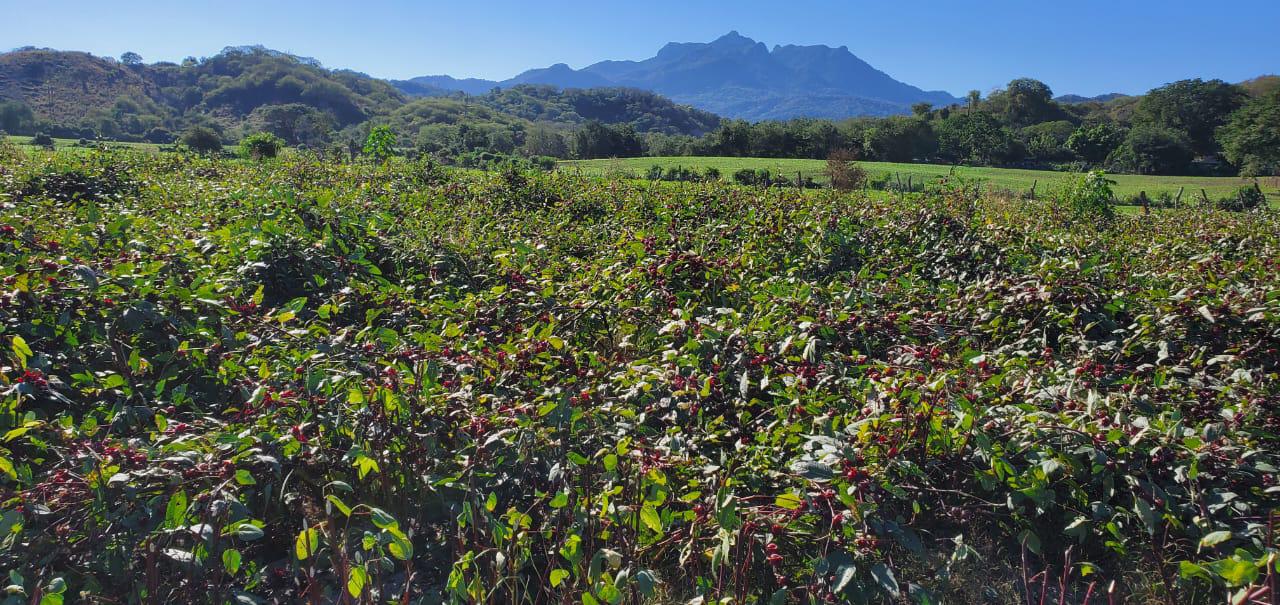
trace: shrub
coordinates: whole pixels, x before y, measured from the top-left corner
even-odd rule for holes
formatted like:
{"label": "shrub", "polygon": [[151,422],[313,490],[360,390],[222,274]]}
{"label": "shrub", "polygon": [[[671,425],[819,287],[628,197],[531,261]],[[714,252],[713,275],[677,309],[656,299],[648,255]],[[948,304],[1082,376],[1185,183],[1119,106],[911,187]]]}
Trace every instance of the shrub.
{"label": "shrub", "polygon": [[28,177],[18,190],[18,199],[45,198],[64,203],[80,200],[97,201],[114,198],[118,198],[135,190],[135,183],[121,165],[113,164],[105,166],[89,164],[67,166],[58,164],[48,166]]}
{"label": "shrub", "polygon": [[748,168],[743,168],[734,173],[733,179],[736,184],[749,186],[757,184],[757,172]]}
{"label": "shrub", "polygon": [[384,163],[395,155],[395,147],[397,143],[396,136],[389,126],[374,126],[366,140],[361,151],[367,156],[380,163]]}
{"label": "shrub", "polygon": [[1216,204],[1218,208],[1230,211],[1246,211],[1265,206],[1267,205],[1266,195],[1262,191],[1256,183],[1251,186],[1245,186],[1238,189],[1236,193],[1232,196],[1221,198]]}
{"label": "shrub", "polygon": [[831,183],[832,188],[841,191],[850,191],[864,188],[867,182],[867,172],[856,163],[857,157],[854,152],[844,149],[839,149],[832,152],[828,157],[825,171]]}
{"label": "shrub", "polygon": [[182,145],[193,152],[205,155],[217,154],[221,152],[223,143],[217,132],[209,128],[201,126],[196,126],[187,130],[183,135],[181,139]]}
{"label": "shrub", "polygon": [[707,181],[716,181],[720,180],[722,176],[721,172],[718,168],[714,167],[707,167],[703,173],[703,179]]}
{"label": "shrub", "polygon": [[259,132],[244,138],[240,143],[240,151],[242,156],[254,160],[271,159],[276,157],[284,145],[284,141],[273,134],[265,132]]}
{"label": "shrub", "polygon": [[143,138],[146,142],[157,144],[168,144],[174,142],[174,136],[169,130],[159,127],[150,129]]}
{"label": "shrub", "polygon": [[1104,222],[1114,219],[1114,209],[1111,202],[1114,196],[1111,187],[1114,182],[1106,178],[1103,171],[1097,170],[1079,175],[1072,179],[1058,197],[1057,200],[1072,222]]}
{"label": "shrub", "polygon": [[550,171],[555,170],[558,162],[557,158],[549,156],[538,155],[529,158],[530,163],[536,168],[545,171]]}
{"label": "shrub", "polygon": [[30,142],[32,146],[37,146],[49,149],[53,149],[55,145],[53,138],[49,134],[41,132],[33,136]]}

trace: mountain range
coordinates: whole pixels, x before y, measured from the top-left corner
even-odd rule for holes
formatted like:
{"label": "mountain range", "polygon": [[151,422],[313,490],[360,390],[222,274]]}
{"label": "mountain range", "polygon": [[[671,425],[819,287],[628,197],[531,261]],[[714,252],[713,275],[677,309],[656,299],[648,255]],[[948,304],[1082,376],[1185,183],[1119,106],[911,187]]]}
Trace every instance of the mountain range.
{"label": "mountain range", "polygon": [[733,31],[709,43],[668,43],[655,56],[639,61],[602,61],[577,70],[561,63],[544,68],[529,70],[507,80],[459,79],[446,75],[428,76],[393,82],[403,93],[418,96],[438,96],[458,92],[473,94],[524,84],[540,84],[568,88],[626,87],[656,92],[676,101],[726,117],[759,120],[807,117],[836,119],[864,115],[879,116],[910,113],[911,105],[922,102],[940,106],[961,102],[945,91],[928,91],[900,82],[854,55],[847,47],[785,45],[772,48]]}

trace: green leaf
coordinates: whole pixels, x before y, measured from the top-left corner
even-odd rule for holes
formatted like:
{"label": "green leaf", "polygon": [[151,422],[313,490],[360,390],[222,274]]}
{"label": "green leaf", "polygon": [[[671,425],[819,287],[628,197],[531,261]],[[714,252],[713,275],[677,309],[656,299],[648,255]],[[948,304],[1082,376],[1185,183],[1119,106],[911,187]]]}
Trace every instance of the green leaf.
{"label": "green leaf", "polygon": [[358,456],[353,464],[358,470],[358,476],[361,480],[371,472],[380,472],[379,466],[376,461],[369,457],[363,454]]}
{"label": "green leaf", "polygon": [[363,593],[364,589],[367,584],[368,576],[367,572],[363,566],[355,566],[350,569],[348,576],[346,585],[347,591],[353,598],[359,599]]}
{"label": "green leaf", "polygon": [[567,492],[558,492],[549,503],[551,507],[556,509],[565,507],[569,501],[569,497]]}
{"label": "green leaf", "polygon": [[332,494],[326,495],[326,500],[337,509],[345,516],[350,516],[352,512],[352,509],[336,496]]}
{"label": "green leaf", "polygon": [[0,471],[12,479],[16,480],[17,478],[16,470],[12,462],[7,458],[0,456]]}
{"label": "green leaf", "polygon": [[878,563],[870,569],[872,575],[882,589],[896,599],[900,596],[900,589],[894,573],[883,563]]}
{"label": "green leaf", "polygon": [[851,584],[855,578],[857,569],[851,562],[837,567],[835,575],[835,580],[832,585],[832,592],[839,594],[844,592]]}
{"label": "green leaf", "polygon": [[412,544],[402,532],[395,528],[389,528],[383,531],[390,535],[391,540],[388,545],[388,549],[395,558],[402,560],[408,560],[412,558],[413,554],[413,549]]}
{"label": "green leaf", "polygon": [[185,525],[186,513],[189,502],[187,494],[183,491],[179,491],[171,496],[168,503],[165,516],[164,527],[168,529],[174,529]]}
{"label": "green leaf", "polygon": [[803,501],[799,495],[791,493],[786,493],[780,495],[775,498],[775,506],[789,510],[797,510],[803,505]]}
{"label": "green leaf", "polygon": [[657,533],[662,533],[662,523],[660,515],[654,507],[648,506],[644,506],[641,510],[640,515],[642,523],[651,530]]}
{"label": "green leaf", "polygon": [[658,581],[656,576],[651,570],[640,570],[635,577],[637,587],[642,596],[648,598],[652,598],[655,594]]}
{"label": "green leaf", "polygon": [[1258,566],[1252,562],[1234,558],[1211,562],[1210,567],[1232,587],[1243,586],[1251,583],[1258,577]]}
{"label": "green leaf", "polygon": [[1203,578],[1201,579],[1212,581],[1211,577],[1207,569],[1201,566],[1185,560],[1179,562],[1179,573],[1182,578],[1188,580],[1195,578]]}
{"label": "green leaf", "polygon": [[1150,505],[1142,497],[1135,497],[1135,509],[1147,529],[1149,535],[1154,536],[1159,528],[1159,516]]}
{"label": "green leaf", "polygon": [[313,528],[308,528],[299,533],[295,541],[295,554],[298,560],[305,560],[317,551],[319,546],[320,535],[318,531]]}
{"label": "green leaf", "polygon": [[1038,555],[1042,555],[1042,544],[1040,539],[1037,534],[1029,530],[1024,530],[1019,537],[1020,542],[1030,551]]}
{"label": "green leaf", "polygon": [[379,529],[398,528],[398,523],[396,519],[384,510],[372,506],[370,509],[371,516],[371,520]]}
{"label": "green leaf", "polygon": [[228,574],[234,576],[240,568],[242,557],[241,553],[235,549],[228,549],[223,552],[221,557],[224,568]]}
{"label": "green leaf", "polygon": [[1207,548],[1215,546],[1231,538],[1233,533],[1229,531],[1215,531],[1204,536],[1200,541],[1200,548]]}
{"label": "green leaf", "polygon": [[328,483],[325,487],[331,487],[335,489],[340,491],[344,491],[348,493],[353,493],[354,491],[352,487],[348,483],[341,481],[334,480]]}
{"label": "green leaf", "polygon": [[550,572],[549,580],[552,587],[558,587],[566,579],[570,576],[570,573],[564,569],[556,568]]}
{"label": "green leaf", "polygon": [[791,466],[792,472],[805,478],[813,481],[820,482],[828,481],[834,477],[834,472],[826,465],[814,461],[804,460],[795,461]]}
{"label": "green leaf", "polygon": [[254,485],[257,483],[250,472],[245,469],[238,469],[235,474],[235,479],[238,484],[243,485]]}
{"label": "green leaf", "polygon": [[33,354],[26,341],[19,335],[12,336],[12,350],[19,361],[21,367],[25,369],[27,366],[27,361]]}
{"label": "green leaf", "polygon": [[234,531],[237,538],[246,541],[252,541],[260,539],[265,535],[262,528],[250,523],[240,523]]}

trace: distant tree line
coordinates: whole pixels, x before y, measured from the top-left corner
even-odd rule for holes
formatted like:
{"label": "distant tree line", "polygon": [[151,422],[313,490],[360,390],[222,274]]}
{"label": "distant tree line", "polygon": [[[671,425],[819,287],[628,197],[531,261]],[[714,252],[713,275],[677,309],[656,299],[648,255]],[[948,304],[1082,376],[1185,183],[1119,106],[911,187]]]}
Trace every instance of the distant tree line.
{"label": "distant tree line", "polygon": [[1243,87],[1216,80],[1185,80],[1158,88],[1141,97],[1123,97],[1106,102],[1056,103],[1048,86],[1034,79],[1019,79],[984,98],[972,92],[966,104],[935,108],[924,103],[914,107],[913,115],[836,121],[809,119],[752,123],[730,119],[702,137],[650,133],[642,135],[619,127],[591,123],[572,134],[572,143],[556,147],[574,158],[650,156],[715,156],[826,159],[836,150],[850,151],[863,160],[1076,169],[1102,167],[1114,172],[1146,174],[1231,173],[1266,175],[1280,172],[1280,85],[1251,95]]}

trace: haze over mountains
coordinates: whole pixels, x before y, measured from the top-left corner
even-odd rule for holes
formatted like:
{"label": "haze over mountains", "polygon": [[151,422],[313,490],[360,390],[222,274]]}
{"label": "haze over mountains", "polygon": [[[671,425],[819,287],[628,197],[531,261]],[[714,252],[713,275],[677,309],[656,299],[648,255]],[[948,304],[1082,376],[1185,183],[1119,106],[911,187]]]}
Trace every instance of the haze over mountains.
{"label": "haze over mountains", "polygon": [[945,91],[929,91],[898,81],[855,56],[847,47],[789,45],[769,47],[733,31],[709,43],[668,43],[653,57],[639,61],[602,61],[576,71],[563,63],[544,68],[530,70],[504,81],[459,79],[449,76],[425,76],[392,83],[409,95],[432,96],[457,91],[475,94],[522,84],[546,84],[565,88],[630,87],[657,92],[674,100],[727,117],[757,120],[803,117],[828,118],[909,113],[912,104],[925,102],[940,106],[961,101]]}

